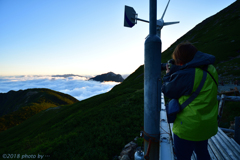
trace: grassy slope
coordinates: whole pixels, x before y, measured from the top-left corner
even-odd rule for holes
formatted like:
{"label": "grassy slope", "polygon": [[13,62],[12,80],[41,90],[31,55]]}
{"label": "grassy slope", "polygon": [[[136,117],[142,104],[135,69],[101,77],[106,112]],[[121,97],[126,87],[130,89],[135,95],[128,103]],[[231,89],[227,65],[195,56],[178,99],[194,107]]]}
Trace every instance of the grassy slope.
{"label": "grassy slope", "polygon": [[9,114],[7,114],[0,117],[0,132],[12,127],[18,125],[27,119],[38,113],[43,110],[47,109],[51,107],[56,107],[62,105],[72,104],[78,102],[78,100],[71,96],[63,93],[54,91],[49,89],[26,89],[28,90],[12,91],[11,91],[7,93],[2,93],[0,97],[1,99],[1,111]]}
{"label": "grassy slope", "polygon": [[32,104],[33,103],[41,103],[39,102],[47,101],[47,103],[50,103],[58,105],[63,104],[68,104],[73,102],[77,102],[77,100],[73,97],[69,95],[59,92],[48,89],[41,88],[43,89],[31,89],[15,91],[10,91],[7,93],[0,93],[0,116],[8,114],[17,110],[22,107],[28,106]]}
{"label": "grassy slope", "polygon": [[17,126],[0,133],[0,155],[5,153],[34,154],[38,154],[50,155],[51,159],[112,159],[112,157],[120,153],[123,146],[137,136],[143,124],[143,66],[141,66],[120,85],[115,86],[110,92],[96,96],[86,100],[78,102],[69,106],[65,106],[55,109],[46,110],[39,113]]}

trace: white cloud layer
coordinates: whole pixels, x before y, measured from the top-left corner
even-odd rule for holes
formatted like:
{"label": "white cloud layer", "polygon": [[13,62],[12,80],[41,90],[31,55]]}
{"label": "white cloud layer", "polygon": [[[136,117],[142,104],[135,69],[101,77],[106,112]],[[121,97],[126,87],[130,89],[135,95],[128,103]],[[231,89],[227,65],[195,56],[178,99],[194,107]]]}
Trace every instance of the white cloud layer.
{"label": "white cloud layer", "polygon": [[72,96],[79,100],[83,100],[96,95],[107,92],[112,89],[115,85],[120,83],[114,82],[104,82],[90,81],[89,82],[87,77],[72,76],[64,78],[65,77],[47,76],[39,76],[35,75],[37,76],[0,76],[0,93],[6,93],[11,90],[17,91],[21,89],[23,90],[31,88],[46,88],[50,89],[71,95]]}

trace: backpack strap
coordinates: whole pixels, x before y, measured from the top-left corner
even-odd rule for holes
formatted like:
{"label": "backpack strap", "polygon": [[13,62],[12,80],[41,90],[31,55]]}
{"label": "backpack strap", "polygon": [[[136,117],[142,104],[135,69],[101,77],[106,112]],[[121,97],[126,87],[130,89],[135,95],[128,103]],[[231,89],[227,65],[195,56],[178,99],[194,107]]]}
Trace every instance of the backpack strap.
{"label": "backpack strap", "polygon": [[192,94],[181,106],[181,110],[182,110],[188,105],[197,97],[201,90],[206,80],[207,74],[207,73],[204,69],[203,71],[203,76],[201,81],[196,91],[193,93]]}
{"label": "backpack strap", "polygon": [[214,81],[218,89],[218,84],[212,75],[208,70],[208,65],[206,65],[202,67],[198,67],[201,69],[207,72],[211,77]]}

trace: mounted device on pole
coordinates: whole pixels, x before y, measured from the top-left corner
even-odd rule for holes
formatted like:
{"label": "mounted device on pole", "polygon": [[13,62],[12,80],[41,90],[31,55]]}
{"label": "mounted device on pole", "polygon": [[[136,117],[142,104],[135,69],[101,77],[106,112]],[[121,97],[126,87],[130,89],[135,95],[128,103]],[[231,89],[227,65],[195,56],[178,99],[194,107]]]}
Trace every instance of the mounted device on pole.
{"label": "mounted device on pole", "polygon": [[[129,6],[125,6],[124,19],[124,26],[127,27],[132,28],[136,23],[137,25],[137,21],[141,21],[144,22],[149,23],[149,21],[142,19],[138,18],[138,15],[134,9],[135,8],[133,8]],[[164,22],[163,18],[164,18],[166,11],[170,2],[170,0],[169,0],[167,5],[165,9],[161,18],[162,19],[157,20],[157,25],[156,23],[157,27],[156,26],[157,30],[157,36],[158,34],[161,39],[161,32],[160,32],[163,27],[163,26],[175,24],[179,23],[179,21],[171,22]]]}
{"label": "mounted device on pole", "polygon": [[160,37],[161,35],[161,29],[166,25],[174,24],[180,22],[164,22],[163,19],[170,1],[169,0],[161,19],[157,20],[157,0],[150,0],[150,10],[149,21],[141,19],[137,17],[138,15],[135,10],[131,7],[125,5],[124,20],[124,26],[132,28],[138,22],[136,21],[141,21],[149,23],[149,34],[145,40],[144,63],[144,132],[143,130],[144,136],[144,152],[145,154],[143,158],[153,160],[159,160],[160,130],[160,121],[161,99],[161,50],[162,46]]}
{"label": "mounted device on pole", "polygon": [[124,25],[125,27],[129,27],[132,28],[136,23],[136,14],[135,10],[131,7],[127,6],[125,6],[124,19]]}
{"label": "mounted device on pole", "polygon": [[170,2],[170,0],[169,0],[167,5],[165,9],[161,18],[162,19],[157,20],[157,31],[160,38],[161,38],[161,30],[163,27],[164,26],[174,24],[179,23],[179,21],[175,22],[164,22],[163,18],[164,18],[166,11]]}

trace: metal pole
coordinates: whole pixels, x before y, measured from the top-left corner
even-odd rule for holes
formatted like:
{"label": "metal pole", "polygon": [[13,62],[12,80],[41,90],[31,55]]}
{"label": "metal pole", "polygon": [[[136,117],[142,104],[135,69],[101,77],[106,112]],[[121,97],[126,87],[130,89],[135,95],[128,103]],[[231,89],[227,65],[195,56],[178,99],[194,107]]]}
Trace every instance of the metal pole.
{"label": "metal pole", "polygon": [[150,0],[150,19],[149,17],[150,21],[149,26],[149,31],[150,35],[156,35],[156,31],[157,17],[157,0]]}
{"label": "metal pole", "polygon": [[[161,27],[157,26],[157,32],[156,30],[158,37],[159,35],[160,41],[161,39]],[[160,53],[162,53],[162,48],[161,46]],[[161,45],[162,45],[162,44],[161,43]]]}
{"label": "metal pole", "polygon": [[234,138],[237,143],[240,144],[240,117],[235,117],[235,131]]}
{"label": "metal pole", "polygon": [[161,28],[159,27],[157,27],[157,34],[161,40]]}
{"label": "metal pole", "polygon": [[150,0],[150,12],[149,35],[145,41],[144,62],[144,119],[144,132],[145,130],[144,139],[144,152],[146,160],[148,155],[149,160],[159,160],[159,143],[160,133],[159,128],[160,120],[161,98],[161,83],[160,79],[161,75],[161,42],[160,37],[156,35],[157,9],[157,0]]}
{"label": "metal pole", "polygon": [[218,113],[219,117],[218,122],[218,126],[220,123],[220,121],[223,113],[223,109],[225,102],[225,96],[223,93],[221,96],[221,100],[220,100]]}
{"label": "metal pole", "polygon": [[149,21],[138,18],[134,18],[137,20],[142,21],[148,23],[149,23]]}

